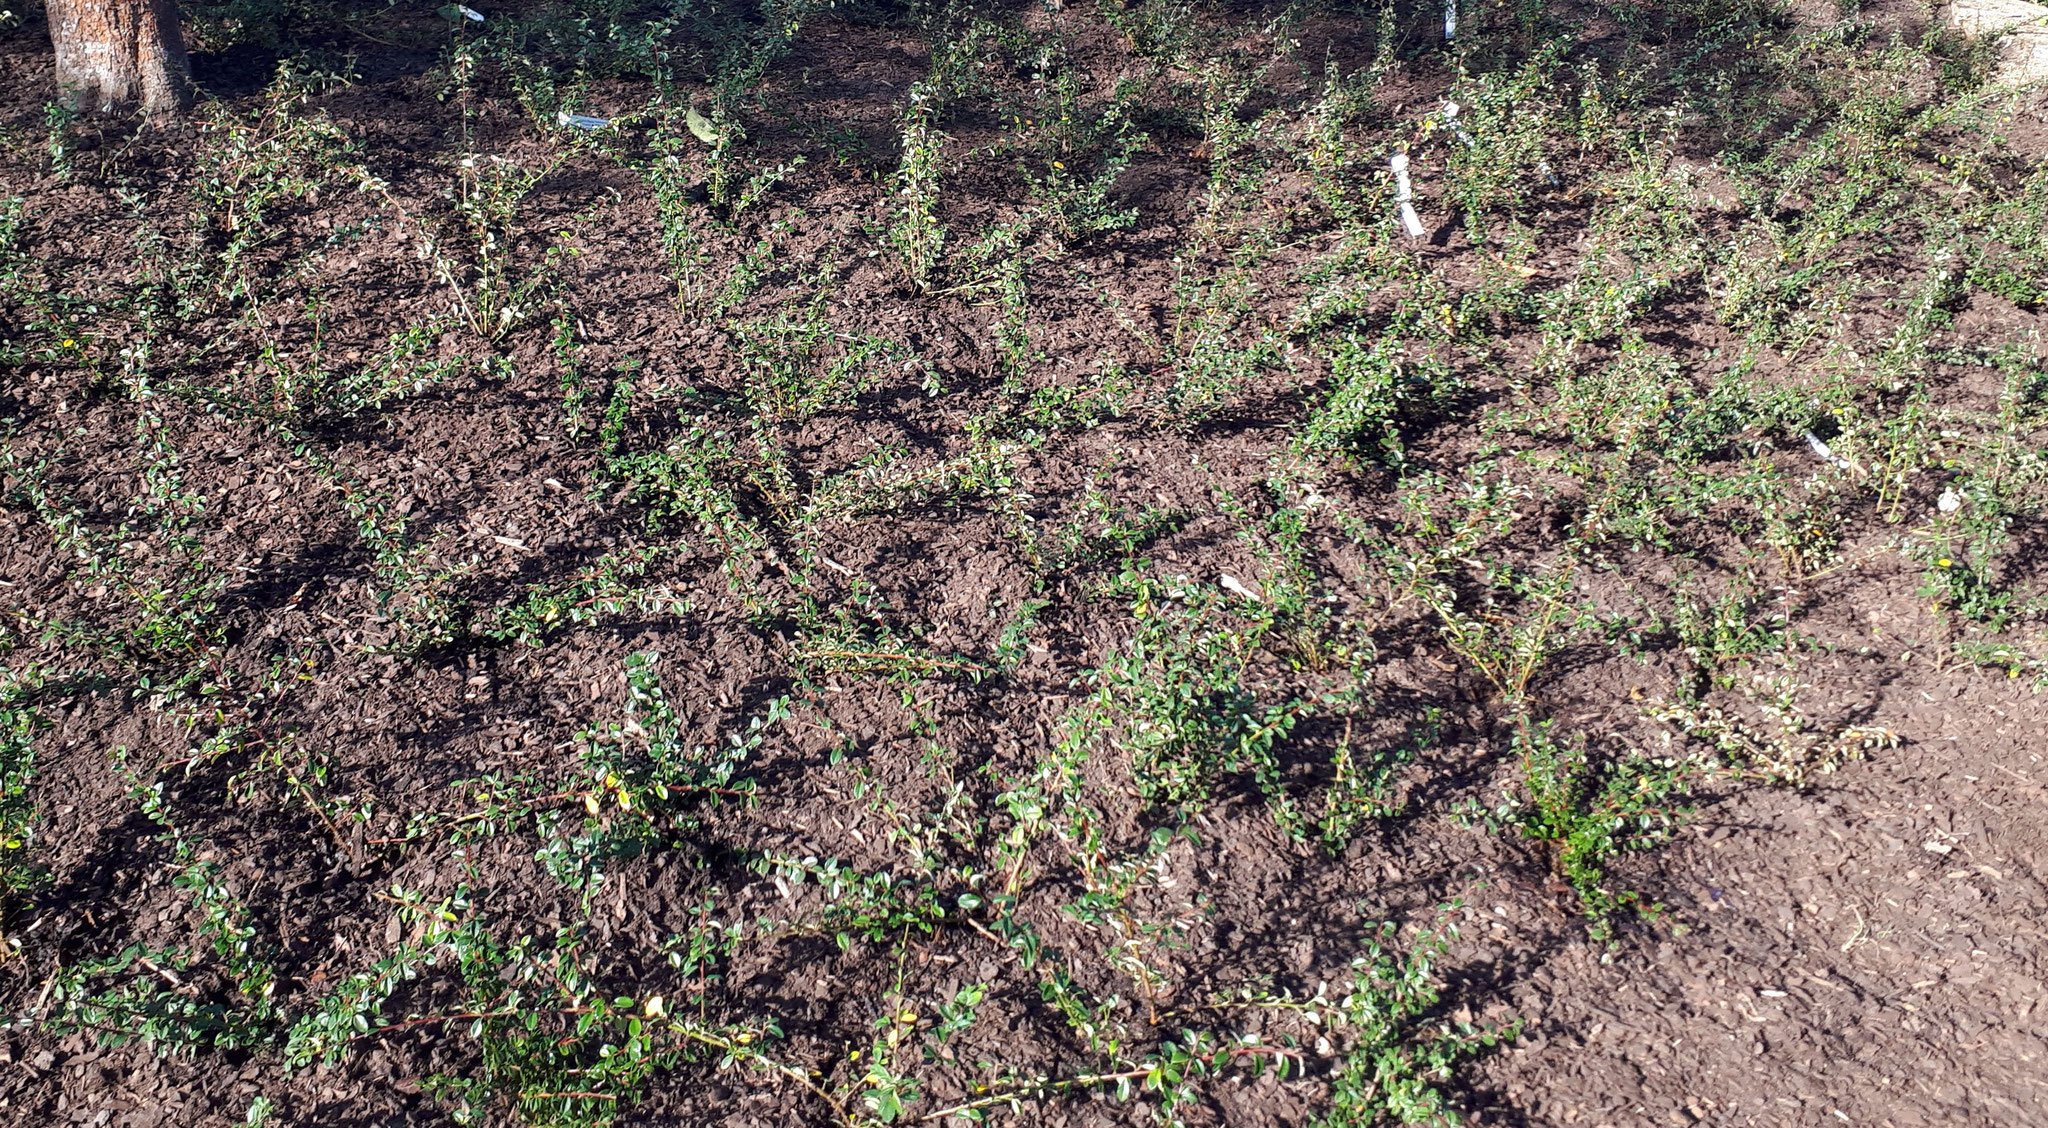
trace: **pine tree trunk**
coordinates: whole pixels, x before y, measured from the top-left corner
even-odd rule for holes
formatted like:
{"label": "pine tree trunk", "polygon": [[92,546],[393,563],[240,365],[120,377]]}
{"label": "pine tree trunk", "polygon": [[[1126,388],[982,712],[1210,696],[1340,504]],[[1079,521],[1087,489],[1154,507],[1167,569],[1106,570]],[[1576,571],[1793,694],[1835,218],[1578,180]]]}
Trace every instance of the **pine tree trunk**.
{"label": "pine tree trunk", "polygon": [[109,113],[137,107],[149,115],[180,111],[191,103],[192,90],[175,0],[48,0],[48,20],[55,49],[57,81],[64,101],[77,111]]}

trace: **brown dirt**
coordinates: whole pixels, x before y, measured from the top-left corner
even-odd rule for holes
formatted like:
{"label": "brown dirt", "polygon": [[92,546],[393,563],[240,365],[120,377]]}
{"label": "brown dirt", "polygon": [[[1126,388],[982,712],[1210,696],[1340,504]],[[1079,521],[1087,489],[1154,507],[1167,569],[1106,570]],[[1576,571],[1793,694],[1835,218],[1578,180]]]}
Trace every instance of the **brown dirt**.
{"label": "brown dirt", "polygon": [[[1689,927],[1685,935],[1607,953],[1580,947],[1516,979],[1508,988],[1516,1012],[1531,1016],[1533,1032],[1483,1071],[1497,1095],[1498,1124],[1723,1124],[2018,1125],[2036,1122],[2043,1107],[2042,942],[2043,722],[2040,699],[2002,679],[1930,669],[1900,677],[1876,675],[1868,658],[1843,656],[1813,679],[1851,712],[1910,735],[1908,746],[1844,769],[1806,793],[1752,789],[1702,807],[1694,830],[1652,861],[1666,905]],[[1527,926],[1510,903],[1493,934],[1505,949]]]}

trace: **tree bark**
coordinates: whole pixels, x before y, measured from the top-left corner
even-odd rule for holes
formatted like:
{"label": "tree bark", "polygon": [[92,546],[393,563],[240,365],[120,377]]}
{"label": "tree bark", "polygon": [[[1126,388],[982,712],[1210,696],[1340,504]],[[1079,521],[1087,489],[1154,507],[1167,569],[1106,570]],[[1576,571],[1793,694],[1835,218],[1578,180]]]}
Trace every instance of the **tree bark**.
{"label": "tree bark", "polygon": [[56,74],[63,101],[77,111],[108,113],[138,108],[151,116],[179,111],[191,105],[192,89],[175,0],[48,0],[48,19],[56,57]]}

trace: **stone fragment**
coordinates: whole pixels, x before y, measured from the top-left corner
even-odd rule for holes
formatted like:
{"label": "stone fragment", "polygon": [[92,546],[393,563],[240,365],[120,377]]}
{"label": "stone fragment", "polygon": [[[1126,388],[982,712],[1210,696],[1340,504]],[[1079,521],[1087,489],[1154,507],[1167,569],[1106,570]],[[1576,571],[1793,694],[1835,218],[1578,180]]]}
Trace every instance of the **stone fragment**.
{"label": "stone fragment", "polygon": [[2048,6],[2023,0],[1955,0],[1946,8],[1947,25],[1971,38],[2004,33],[1995,80],[2006,85],[2025,85],[2048,79]]}

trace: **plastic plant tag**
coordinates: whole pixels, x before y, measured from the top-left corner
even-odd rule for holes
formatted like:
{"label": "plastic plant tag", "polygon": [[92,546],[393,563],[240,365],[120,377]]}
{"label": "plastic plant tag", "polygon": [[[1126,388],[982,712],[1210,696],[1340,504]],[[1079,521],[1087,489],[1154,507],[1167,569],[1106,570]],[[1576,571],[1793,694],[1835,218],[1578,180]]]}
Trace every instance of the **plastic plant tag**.
{"label": "plastic plant tag", "polygon": [[1412,185],[1408,169],[1409,159],[1406,153],[1395,153],[1390,159],[1389,167],[1395,179],[1395,200],[1399,206],[1400,216],[1404,229],[1411,238],[1419,238],[1426,233],[1412,204]]}
{"label": "plastic plant tag", "polygon": [[1421,238],[1426,234],[1426,230],[1422,224],[1417,213],[1411,203],[1403,202],[1400,206],[1400,217],[1406,234],[1412,238]]}
{"label": "plastic plant tag", "polygon": [[1461,107],[1454,101],[1447,101],[1442,106],[1442,118],[1445,124],[1453,133],[1460,143],[1469,148],[1476,143],[1471,135],[1464,129],[1460,120]]}
{"label": "plastic plant tag", "polygon": [[612,123],[611,119],[558,111],[556,118],[557,124],[564,127],[587,131],[596,131],[609,127]]}
{"label": "plastic plant tag", "polygon": [[1822,461],[1843,470],[1853,470],[1853,465],[1850,461],[1835,454],[1828,444],[1809,431],[1804,436],[1811,452]]}

